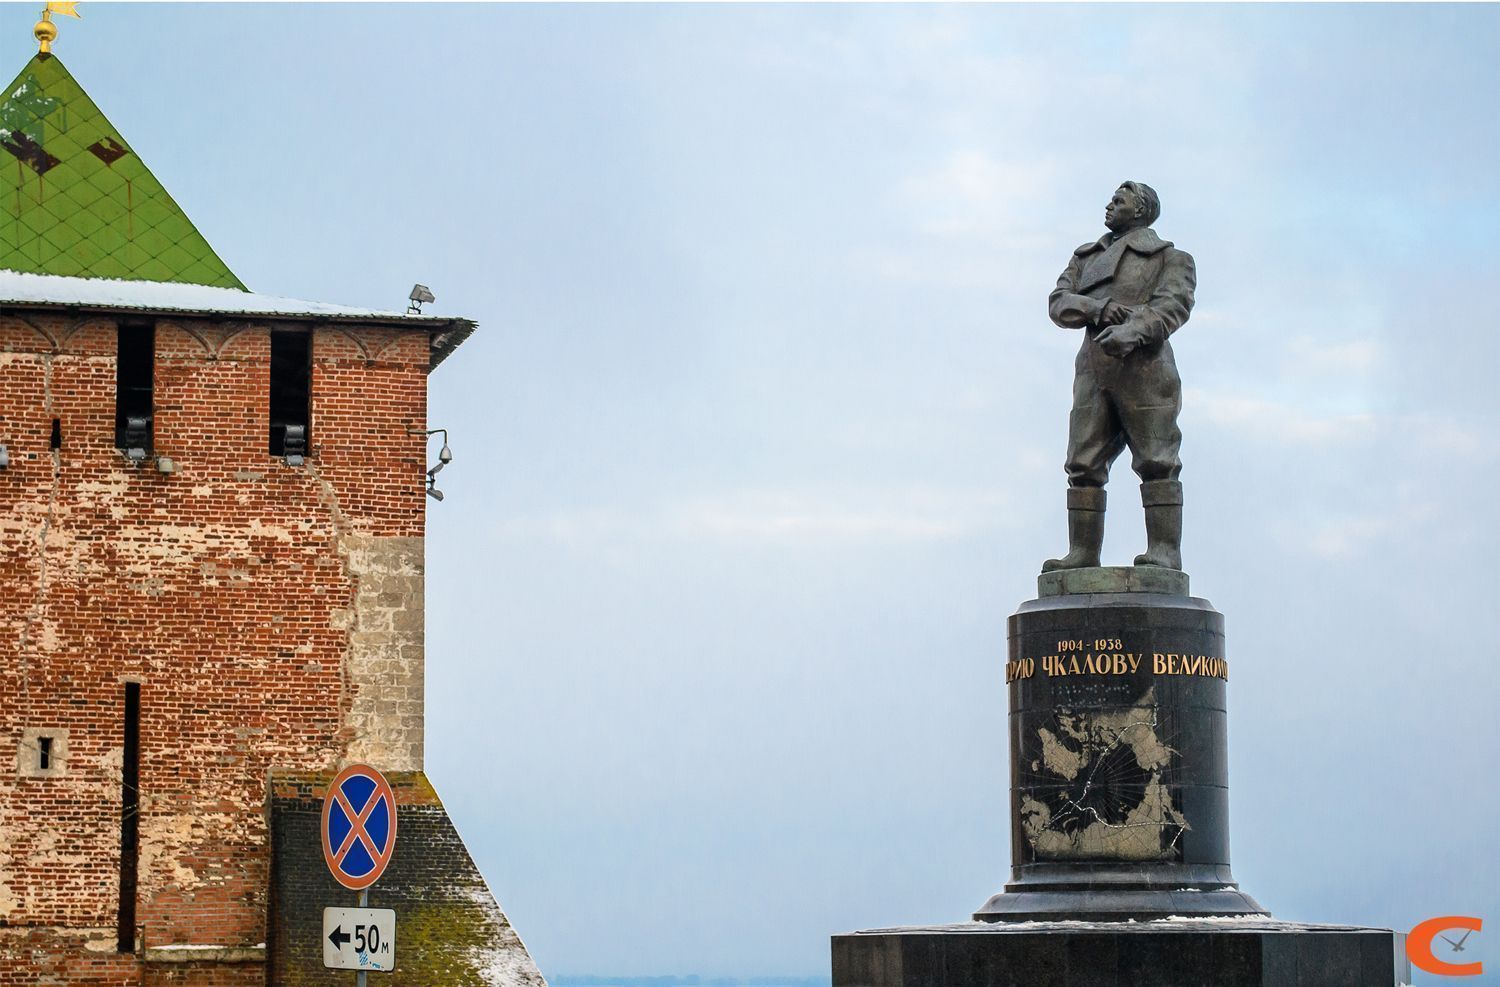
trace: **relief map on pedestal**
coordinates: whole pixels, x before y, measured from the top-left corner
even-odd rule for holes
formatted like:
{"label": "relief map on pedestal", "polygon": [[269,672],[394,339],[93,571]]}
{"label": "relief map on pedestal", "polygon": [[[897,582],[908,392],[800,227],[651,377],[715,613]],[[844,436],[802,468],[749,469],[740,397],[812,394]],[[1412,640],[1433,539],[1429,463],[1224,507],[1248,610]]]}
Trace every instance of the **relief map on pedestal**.
{"label": "relief map on pedestal", "polygon": [[1191,827],[1175,805],[1163,777],[1178,752],[1160,738],[1158,711],[1152,689],[1136,705],[1074,710],[1059,708],[1035,734],[1040,743],[1039,757],[1030,762],[1033,784],[1021,793],[1020,815],[1025,836],[1037,859],[1113,859],[1139,861],[1177,859],[1181,834]]}

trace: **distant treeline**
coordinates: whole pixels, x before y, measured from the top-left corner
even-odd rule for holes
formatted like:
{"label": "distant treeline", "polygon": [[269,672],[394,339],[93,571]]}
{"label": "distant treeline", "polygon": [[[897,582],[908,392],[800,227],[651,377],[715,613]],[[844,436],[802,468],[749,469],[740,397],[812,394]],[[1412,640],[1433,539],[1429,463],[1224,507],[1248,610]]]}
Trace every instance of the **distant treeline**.
{"label": "distant treeline", "polygon": [[555,987],[831,987],[831,979],[827,977],[764,977],[744,979],[717,977],[701,977],[697,975],[616,977],[588,975],[550,977],[549,982]]}

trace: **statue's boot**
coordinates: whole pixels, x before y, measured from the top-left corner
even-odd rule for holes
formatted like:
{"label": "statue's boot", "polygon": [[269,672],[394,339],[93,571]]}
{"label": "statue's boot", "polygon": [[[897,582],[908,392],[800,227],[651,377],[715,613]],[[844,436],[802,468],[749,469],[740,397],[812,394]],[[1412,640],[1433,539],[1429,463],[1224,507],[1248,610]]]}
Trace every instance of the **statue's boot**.
{"label": "statue's boot", "polygon": [[1148,543],[1147,552],[1136,557],[1134,564],[1155,566],[1181,570],[1182,486],[1180,481],[1172,480],[1143,481],[1141,489]]}
{"label": "statue's boot", "polygon": [[1042,572],[1099,566],[1104,528],[1106,493],[1104,489],[1095,487],[1070,487],[1067,492],[1069,551],[1062,559],[1047,559],[1042,566]]}

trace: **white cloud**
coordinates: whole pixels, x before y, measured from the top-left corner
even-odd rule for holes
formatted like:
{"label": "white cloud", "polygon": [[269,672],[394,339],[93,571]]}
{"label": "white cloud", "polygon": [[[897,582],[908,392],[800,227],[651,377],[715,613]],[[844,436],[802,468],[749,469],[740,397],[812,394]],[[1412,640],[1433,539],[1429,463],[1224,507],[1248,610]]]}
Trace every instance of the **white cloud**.
{"label": "white cloud", "polygon": [[1290,539],[1292,545],[1304,545],[1310,554],[1329,560],[1340,560],[1363,554],[1395,527],[1395,518],[1371,516],[1337,519],[1319,524],[1307,535]]}
{"label": "white cloud", "polygon": [[956,518],[928,517],[883,512],[845,513],[834,510],[738,510],[721,506],[705,506],[683,512],[678,518],[688,532],[731,537],[764,537],[833,538],[859,540],[910,539],[927,540],[953,538],[964,533],[967,527]]}
{"label": "white cloud", "polygon": [[898,204],[912,236],[898,247],[885,241],[856,250],[855,263],[890,279],[941,285],[950,288],[995,290],[1014,285],[1039,285],[1044,294],[1067,259],[1067,251],[1087,237],[1087,229],[1060,241],[1053,216],[1067,170],[1064,164],[1041,157],[1024,163],[972,145],[951,150],[924,171],[908,176],[893,189],[893,201]]}
{"label": "white cloud", "polygon": [[1259,438],[1300,444],[1321,445],[1365,440],[1377,435],[1379,422],[1375,413],[1363,412],[1319,416],[1302,406],[1274,401],[1260,396],[1187,387],[1184,393],[1185,404],[1203,415],[1213,424],[1236,431],[1252,433]]}
{"label": "white cloud", "polygon": [[757,491],[727,498],[682,505],[672,515],[685,533],[737,537],[788,536],[851,540],[939,540],[972,534],[1001,520],[1011,499],[1002,491],[918,487],[839,494],[807,491]]}
{"label": "white cloud", "polygon": [[760,490],[653,505],[636,510],[582,509],[514,517],[499,521],[493,531],[503,540],[551,542],[572,549],[588,549],[625,542],[672,537],[687,539],[776,539],[836,541],[844,543],[946,540],[969,535],[1005,522],[1011,499],[1002,491],[911,488],[843,494],[800,490]]}
{"label": "white cloud", "polygon": [[1384,355],[1384,348],[1378,340],[1369,338],[1332,342],[1326,342],[1306,336],[1291,339],[1287,344],[1284,365],[1287,372],[1296,374],[1330,378],[1336,382],[1346,382],[1350,377],[1365,378],[1378,366]]}
{"label": "white cloud", "polygon": [[1037,205],[1057,193],[1058,164],[1045,158],[1022,162],[1001,160],[983,149],[965,148],[952,151],[935,171],[908,179],[902,189],[903,197],[922,213],[918,224],[924,234],[944,236],[979,233],[990,237],[1002,231],[1033,226],[1044,211]]}
{"label": "white cloud", "polygon": [[546,541],[570,548],[584,548],[608,541],[639,533],[642,526],[640,516],[616,509],[576,509],[506,517],[497,521],[493,529],[496,536],[505,541]]}
{"label": "white cloud", "polygon": [[1500,453],[1500,439],[1455,418],[1443,415],[1390,413],[1367,410],[1339,413],[1320,413],[1308,403],[1281,401],[1257,395],[1188,387],[1184,392],[1185,405],[1195,414],[1201,414],[1212,424],[1266,441],[1314,447],[1366,442],[1400,443],[1425,457],[1436,454],[1438,458],[1460,458],[1476,463],[1494,461]]}
{"label": "white cloud", "polygon": [[1447,418],[1429,415],[1413,415],[1404,417],[1402,421],[1406,428],[1430,450],[1440,451],[1475,462],[1493,462],[1500,451],[1500,442],[1492,432],[1482,432]]}

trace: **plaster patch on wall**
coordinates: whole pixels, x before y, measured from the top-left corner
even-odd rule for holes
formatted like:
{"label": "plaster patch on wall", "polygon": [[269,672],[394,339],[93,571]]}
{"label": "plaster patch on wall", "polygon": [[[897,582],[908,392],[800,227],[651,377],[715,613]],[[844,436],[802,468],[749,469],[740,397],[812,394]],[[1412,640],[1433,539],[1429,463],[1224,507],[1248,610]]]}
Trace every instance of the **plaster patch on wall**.
{"label": "plaster patch on wall", "polygon": [[357,588],[346,622],[349,634],[348,675],[352,693],[347,721],[352,736],[347,756],[350,760],[364,761],[386,771],[414,771],[422,768],[424,720],[424,595],[424,542],[420,537],[380,537],[346,534],[339,539],[339,551]]}
{"label": "plaster patch on wall", "polygon": [[[266,525],[257,518],[252,518],[247,529],[247,535],[252,538],[259,537],[270,537],[284,543],[290,543],[294,540],[292,530],[280,525]],[[298,530],[307,530],[307,525],[301,525]]]}
{"label": "plaster patch on wall", "polygon": [[34,638],[33,643],[38,650],[45,652],[57,651],[62,645],[62,639],[59,633],[59,621],[54,618],[43,616],[38,618],[34,625]]}
{"label": "plaster patch on wall", "polygon": [[[49,727],[25,727],[22,731],[17,754],[17,775],[27,778],[62,778],[67,774],[68,756],[68,732],[65,728]],[[43,739],[51,741],[47,746],[47,767],[42,767]]]}
{"label": "plaster patch on wall", "polygon": [[10,846],[8,834],[5,827],[0,827],[0,919],[9,920],[11,916],[23,904],[20,898],[15,892],[15,878],[10,869],[13,859],[9,852]]}
{"label": "plaster patch on wall", "polygon": [[168,886],[189,892],[210,882],[210,877],[199,873],[184,862],[194,858],[195,852],[204,847],[242,846],[260,841],[250,831],[243,815],[224,812],[193,811],[188,813],[158,814],[142,812],[140,824],[140,853],[139,862],[142,887],[153,892]]}

